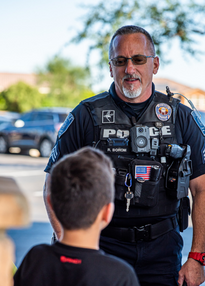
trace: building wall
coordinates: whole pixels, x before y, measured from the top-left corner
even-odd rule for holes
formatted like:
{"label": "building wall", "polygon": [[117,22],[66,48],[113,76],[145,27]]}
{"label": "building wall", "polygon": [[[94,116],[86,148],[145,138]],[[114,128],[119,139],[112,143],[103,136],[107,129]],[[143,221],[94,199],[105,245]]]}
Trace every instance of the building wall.
{"label": "building wall", "polygon": [[187,100],[180,95],[181,94],[185,96],[188,100],[191,100],[194,105],[198,110],[205,111],[205,91],[202,90],[197,88],[192,88],[171,80],[164,78],[156,78],[154,77],[153,81],[155,85],[156,90],[157,90],[161,92],[166,93],[166,86],[168,86],[171,92],[174,93],[179,93],[174,96],[180,98],[182,103],[190,107],[190,106]]}
{"label": "building wall", "polygon": [[36,84],[36,75],[34,74],[30,74],[12,73],[0,73],[0,92],[6,89],[13,84],[18,83],[16,82],[22,81],[32,86],[35,86]]}

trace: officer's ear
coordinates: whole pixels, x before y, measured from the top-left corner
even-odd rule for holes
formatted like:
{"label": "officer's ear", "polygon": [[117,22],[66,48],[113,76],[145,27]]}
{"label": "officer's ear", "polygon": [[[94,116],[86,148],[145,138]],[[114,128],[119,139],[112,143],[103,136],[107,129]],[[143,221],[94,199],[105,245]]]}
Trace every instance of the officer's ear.
{"label": "officer's ear", "polygon": [[110,62],[109,63],[110,75],[112,77],[113,77],[112,66]]}
{"label": "officer's ear", "polygon": [[159,65],[159,58],[157,55],[154,59],[153,73],[153,74],[157,74],[159,67],[160,63]]}

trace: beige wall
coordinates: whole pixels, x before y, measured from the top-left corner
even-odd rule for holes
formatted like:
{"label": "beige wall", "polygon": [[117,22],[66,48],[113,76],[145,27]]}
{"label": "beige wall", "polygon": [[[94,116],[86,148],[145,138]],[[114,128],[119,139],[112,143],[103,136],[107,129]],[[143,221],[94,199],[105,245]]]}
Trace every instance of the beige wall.
{"label": "beige wall", "polygon": [[[189,100],[191,100],[195,107],[199,110],[205,111],[205,91],[202,90],[197,88],[192,88],[188,86],[183,85],[177,82],[169,80],[170,79],[160,78],[154,78],[153,82],[154,82],[156,90],[160,91],[161,92],[166,93],[166,86],[168,86],[171,92],[174,93],[179,93],[183,95]],[[190,107],[188,101],[179,95],[175,95],[175,97],[179,97],[180,98],[182,103]]]}

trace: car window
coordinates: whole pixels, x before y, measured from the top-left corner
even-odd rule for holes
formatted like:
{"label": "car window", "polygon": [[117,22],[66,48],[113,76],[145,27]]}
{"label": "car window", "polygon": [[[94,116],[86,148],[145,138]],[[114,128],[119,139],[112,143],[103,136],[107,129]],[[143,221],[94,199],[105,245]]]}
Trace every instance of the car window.
{"label": "car window", "polygon": [[33,113],[28,113],[24,115],[20,118],[20,119],[25,122],[32,121],[34,120],[35,114]]}
{"label": "car window", "polygon": [[59,116],[59,122],[64,122],[64,121],[66,118],[68,114],[63,114],[62,113],[58,114]]}
{"label": "car window", "polygon": [[53,120],[53,115],[48,113],[37,113],[35,117],[35,121],[42,121],[49,120]]}
{"label": "car window", "polygon": [[3,123],[7,122],[11,122],[11,119],[5,118],[0,116],[0,124]]}

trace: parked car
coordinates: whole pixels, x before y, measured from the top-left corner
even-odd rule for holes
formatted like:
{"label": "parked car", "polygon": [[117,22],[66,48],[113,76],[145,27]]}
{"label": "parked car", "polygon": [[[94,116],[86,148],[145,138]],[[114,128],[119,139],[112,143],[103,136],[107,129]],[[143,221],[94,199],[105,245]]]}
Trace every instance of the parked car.
{"label": "parked car", "polygon": [[20,114],[16,112],[12,112],[8,111],[0,110],[0,129],[4,128],[6,124],[11,123],[18,119],[20,115]]}
{"label": "parked car", "polygon": [[55,143],[57,134],[62,124],[67,116],[71,110],[70,108],[56,108],[45,108],[33,110],[29,112],[25,113],[20,117],[13,123],[9,123],[4,127],[0,129],[0,153],[5,153],[9,152],[9,147],[19,147],[23,151],[31,149],[38,149],[42,157],[48,157]]}

